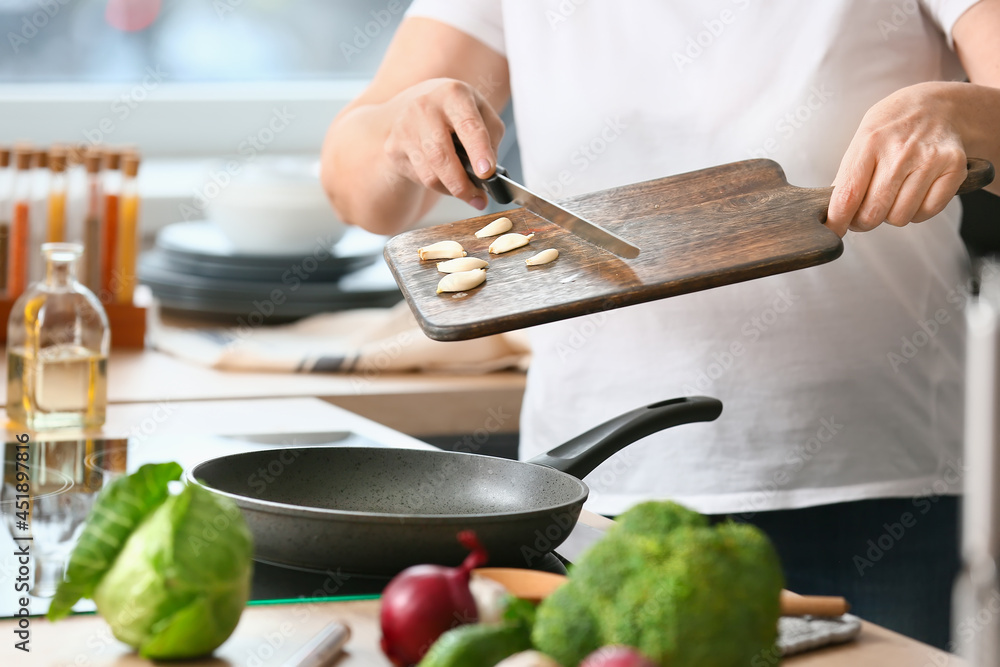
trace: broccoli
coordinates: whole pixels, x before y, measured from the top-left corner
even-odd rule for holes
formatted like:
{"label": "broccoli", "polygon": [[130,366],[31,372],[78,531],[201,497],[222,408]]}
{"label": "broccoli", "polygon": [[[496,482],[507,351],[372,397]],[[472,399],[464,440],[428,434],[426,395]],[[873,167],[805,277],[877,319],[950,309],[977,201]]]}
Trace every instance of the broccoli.
{"label": "broccoli", "polygon": [[603,539],[586,552],[571,570],[569,582],[540,604],[532,636],[535,647],[566,665],[577,665],[588,653],[608,644],[622,644],[634,647],[661,665],[673,667],[746,667],[756,655],[770,654],[777,636],[780,591],[784,585],[780,562],[767,537],[753,526],[729,522],[711,526],[704,517],[673,502],[646,502],[624,513]]}

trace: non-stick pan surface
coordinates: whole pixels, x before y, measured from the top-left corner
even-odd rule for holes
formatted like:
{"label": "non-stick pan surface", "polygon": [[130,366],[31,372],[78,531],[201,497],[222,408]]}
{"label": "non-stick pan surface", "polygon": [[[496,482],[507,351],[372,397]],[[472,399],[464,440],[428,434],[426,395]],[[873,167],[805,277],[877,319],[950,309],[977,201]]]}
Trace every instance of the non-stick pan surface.
{"label": "non-stick pan surface", "polygon": [[188,478],[212,491],[233,498],[242,509],[255,539],[255,557],[262,561],[304,569],[390,576],[410,565],[420,563],[456,564],[466,554],[454,537],[460,530],[473,529],[491,552],[491,564],[530,567],[569,536],[589,491],[580,479],[618,450],[645,436],[673,425],[716,419],[723,406],[715,399],[695,397],[667,401],[635,410],[610,421],[527,463],[471,454],[384,448],[350,447],[292,448],[249,452],[213,459],[188,470]]}

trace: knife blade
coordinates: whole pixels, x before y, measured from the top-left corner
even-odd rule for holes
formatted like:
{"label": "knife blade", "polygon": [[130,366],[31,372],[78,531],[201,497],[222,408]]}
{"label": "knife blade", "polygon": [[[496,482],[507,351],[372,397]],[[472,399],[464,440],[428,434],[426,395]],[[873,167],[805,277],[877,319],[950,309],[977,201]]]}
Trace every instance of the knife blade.
{"label": "knife blade", "polygon": [[506,170],[498,164],[494,174],[486,179],[479,178],[474,172],[467,154],[456,136],[454,140],[456,152],[471,180],[500,204],[514,202],[526,208],[533,213],[565,229],[576,236],[598,247],[624,258],[636,258],[640,252],[639,248],[613,233],[559,205],[544,198],[509,178]]}

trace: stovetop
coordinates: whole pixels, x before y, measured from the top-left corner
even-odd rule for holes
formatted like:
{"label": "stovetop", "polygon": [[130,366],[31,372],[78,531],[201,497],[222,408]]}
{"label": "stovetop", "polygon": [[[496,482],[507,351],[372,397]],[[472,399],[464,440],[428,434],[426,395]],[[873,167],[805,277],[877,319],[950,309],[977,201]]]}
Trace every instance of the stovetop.
{"label": "stovetop", "polygon": [[[127,439],[97,439],[35,442],[33,451],[44,459],[34,462],[70,481],[58,492],[78,495],[83,500],[93,500],[111,473],[133,473],[141,464],[173,460],[179,462],[186,469],[206,459],[236,452],[285,446],[385,446],[352,432],[330,432],[268,435],[146,437]],[[391,578],[340,572],[317,573],[294,570],[255,561],[251,600],[266,601],[379,595]],[[579,526],[559,550],[560,555],[548,554],[536,564],[536,569],[565,574],[567,562],[576,558],[580,550],[580,534],[584,534],[584,543],[593,541],[586,526]],[[13,586],[6,586],[0,592],[0,618],[10,617],[18,607]],[[50,600],[31,596],[30,610],[33,615],[46,613]],[[0,551],[13,554],[14,544],[7,530],[0,529]],[[74,607],[77,612],[93,611],[93,602],[84,600]],[[9,560],[0,560],[0,581],[4,581]],[[90,505],[80,501],[82,514],[76,518],[81,524]],[[0,449],[8,459],[12,455]]]}
{"label": "stovetop", "polygon": [[[251,600],[260,602],[265,601],[290,600],[302,598],[317,599],[380,595],[382,591],[390,581],[390,577],[351,574],[338,570],[321,573],[296,570],[255,561]],[[550,553],[540,560],[534,569],[563,574],[567,572],[565,563],[555,554]]]}

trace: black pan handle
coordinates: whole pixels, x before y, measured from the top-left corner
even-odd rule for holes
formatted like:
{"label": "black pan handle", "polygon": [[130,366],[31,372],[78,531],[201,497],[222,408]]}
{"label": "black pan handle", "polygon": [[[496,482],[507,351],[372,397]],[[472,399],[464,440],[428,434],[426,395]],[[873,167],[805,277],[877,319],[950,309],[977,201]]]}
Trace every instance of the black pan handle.
{"label": "black pan handle", "polygon": [[964,194],[978,190],[987,186],[993,182],[995,175],[995,170],[993,164],[987,160],[979,158],[967,158],[967,165],[968,175],[959,188],[957,194]]}
{"label": "black pan handle", "polygon": [[722,413],[722,403],[718,399],[700,396],[671,399],[636,409],[612,419],[588,431],[545,453],[530,459],[528,463],[546,466],[572,475],[581,479],[623,448],[649,435],[671,427],[687,423],[713,421]]}
{"label": "black pan handle", "polygon": [[509,204],[513,199],[503,182],[497,177],[498,175],[507,176],[507,171],[498,164],[493,175],[486,179],[479,178],[473,169],[466,151],[457,136],[452,134],[455,151],[472,183],[486,192],[499,204]]}

